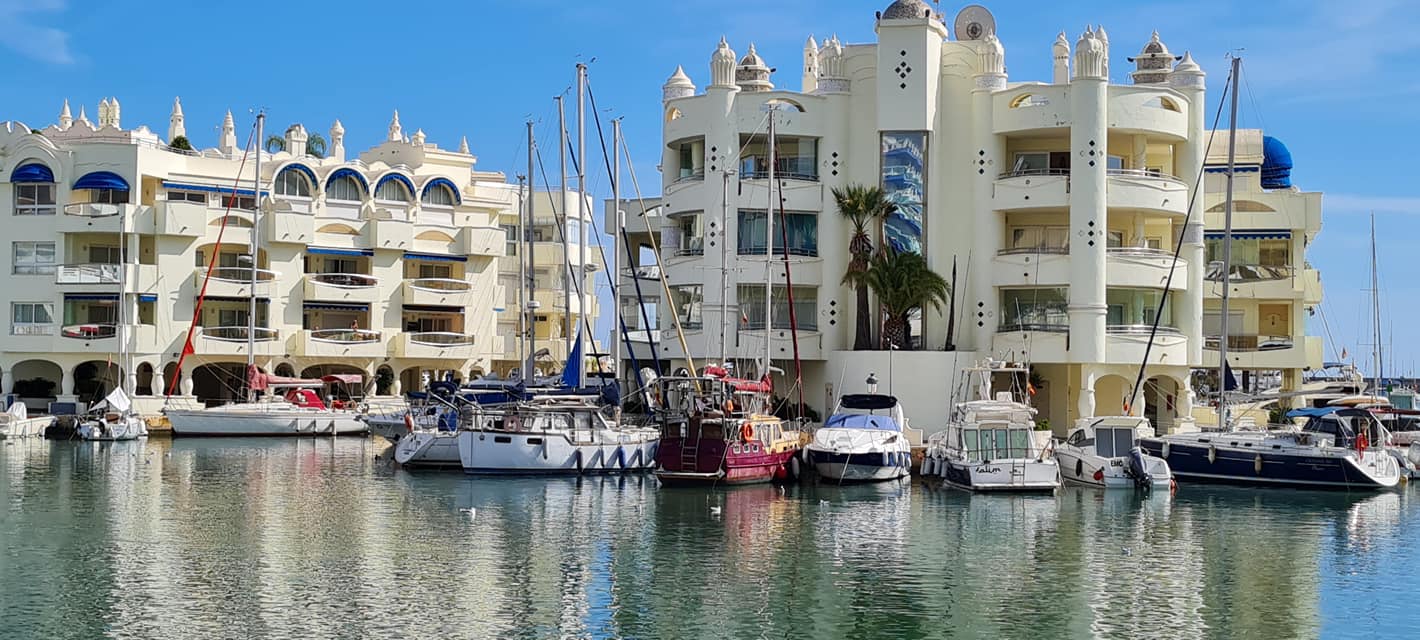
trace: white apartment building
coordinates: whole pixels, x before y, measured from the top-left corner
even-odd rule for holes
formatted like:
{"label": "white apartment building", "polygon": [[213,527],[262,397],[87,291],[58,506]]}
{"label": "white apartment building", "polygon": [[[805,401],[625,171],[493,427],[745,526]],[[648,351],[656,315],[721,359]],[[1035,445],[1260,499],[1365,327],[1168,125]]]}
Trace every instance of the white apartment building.
{"label": "white apartment building", "polygon": [[[876,16],[877,42],[855,44],[807,39],[799,90],[776,88],[769,67],[752,46],[740,57],[723,38],[711,56],[709,81],[703,90],[679,67],[664,86],[663,173],[659,244],[672,298],[660,320],[659,356],[679,363],[719,359],[720,327],[729,327],[727,359],[751,360],[764,352],[765,211],[770,210],[766,121],[772,108],[777,132],[776,180],[782,185],[806,401],[821,412],[831,407],[836,392],[860,391],[867,373],[874,373],[901,398],[919,427],[932,431],[945,416],[960,367],[987,355],[1030,363],[1039,377],[1033,402],[1058,434],[1083,415],[1147,414],[1164,430],[1191,427],[1194,397],[1189,370],[1204,364],[1205,210],[1214,200],[1191,193],[1205,167],[1205,73],[1189,55],[1173,56],[1157,35],[1135,34],[1137,56],[1111,63],[1111,40],[1104,28],[1090,28],[1071,43],[1063,33],[1028,55],[1051,56],[1052,78],[1026,81],[1007,77],[1005,54],[989,11],[973,5],[949,22],[922,0],[897,0]],[[851,184],[882,186],[898,208],[879,234],[899,250],[920,252],[943,278],[956,271],[954,351],[948,351],[948,310],[927,309],[916,328],[917,351],[854,352],[854,291],[839,284],[847,266],[851,225],[838,213],[830,189]],[[776,367],[792,372],[783,268],[773,267],[776,316],[770,331]],[[666,333],[677,313],[686,332],[688,351]],[[1147,352],[1146,383],[1130,393]],[[1161,325],[1151,344],[1150,329],[1162,305]],[[776,230],[775,254],[785,248]]]}
{"label": "white apartment building", "polygon": [[[57,123],[40,129],[11,121],[0,127],[0,211],[9,235],[0,245],[0,259],[10,263],[10,284],[1,294],[12,318],[0,342],[0,378],[6,391],[41,409],[50,401],[90,403],[123,378],[146,411],[156,410],[168,388],[207,401],[225,401],[239,395],[248,351],[248,305],[256,298],[255,360],[262,369],[281,375],[363,374],[370,394],[391,395],[418,389],[423,376],[467,378],[493,372],[497,364],[515,358],[499,328],[518,325],[501,277],[518,233],[521,192],[499,172],[479,171],[465,141],[451,151],[427,141],[422,130],[407,135],[395,113],[385,142],[347,158],[342,124],[334,122],[326,139],[315,141],[302,125],[291,125],[261,158],[261,216],[255,219],[254,154],[244,154],[247,131],[239,131],[228,112],[215,148],[191,150],[180,103],[175,102],[166,141],[145,127],[123,129],[118,100],[103,101],[97,124],[71,114],[67,101]],[[118,305],[124,305],[133,370],[120,372],[115,363]],[[193,323],[193,349],[175,386],[174,371]],[[249,251],[253,233],[259,236],[254,288]],[[205,280],[206,293],[199,317],[193,312]],[[120,296],[119,273],[128,283]]]}

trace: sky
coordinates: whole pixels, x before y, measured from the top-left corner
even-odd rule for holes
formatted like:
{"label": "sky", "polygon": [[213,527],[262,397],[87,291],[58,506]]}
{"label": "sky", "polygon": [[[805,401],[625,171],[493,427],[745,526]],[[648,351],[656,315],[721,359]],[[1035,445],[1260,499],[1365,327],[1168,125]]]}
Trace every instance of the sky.
{"label": "sky", "polygon": [[[753,41],[781,87],[798,89],[804,40],[836,34],[846,43],[873,41],[874,16],[889,0],[779,0],[774,3],[610,0],[576,3],[545,0],[500,0],[313,3],[257,0],[241,3],[146,1],[0,0],[0,120],[18,120],[36,128],[55,122],[63,98],[95,119],[100,98],[118,97],[125,127],[145,124],[163,136],[174,96],[182,97],[189,136],[197,147],[214,147],[222,115],[230,108],[244,131],[256,109],[266,109],[274,133],[297,121],[322,134],[339,117],[351,154],[382,141],[395,108],[407,134],[422,128],[432,142],[451,149],[466,135],[481,169],[525,174],[524,123],[533,119],[540,140],[556,139],[554,96],[570,91],[577,61],[588,62],[592,94],[608,138],[611,118],[622,117],[641,193],[659,193],[661,86],[679,63],[701,88],[707,83],[709,57],[722,34],[742,54]],[[1295,158],[1294,185],[1324,194],[1323,230],[1307,254],[1322,274],[1326,298],[1310,332],[1327,336],[1327,360],[1345,348],[1352,359],[1369,359],[1369,216],[1375,213],[1389,373],[1409,373],[1420,356],[1406,321],[1420,313],[1420,281],[1410,277],[1409,251],[1420,228],[1420,181],[1414,177],[1413,147],[1420,133],[1412,105],[1419,99],[1420,3],[1403,0],[1195,2],[991,3],[1011,80],[1049,80],[1054,36],[1063,29],[1072,43],[1088,24],[1103,24],[1110,35],[1113,80],[1127,82],[1128,62],[1156,28],[1174,53],[1189,50],[1208,74],[1210,102],[1220,97],[1230,51],[1244,57],[1241,127],[1261,127],[1287,144]],[[594,130],[589,129],[589,185],[599,200],[610,195]],[[555,146],[539,145],[553,172]],[[952,17],[963,5],[943,3],[940,11]],[[622,195],[636,195],[628,176]],[[598,336],[606,336],[610,318],[604,318]]]}

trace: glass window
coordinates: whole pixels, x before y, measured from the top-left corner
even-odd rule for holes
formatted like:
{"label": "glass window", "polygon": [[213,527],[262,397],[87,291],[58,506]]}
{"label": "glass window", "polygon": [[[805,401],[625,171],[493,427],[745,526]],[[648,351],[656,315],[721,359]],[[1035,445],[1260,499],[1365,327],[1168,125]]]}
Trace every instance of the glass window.
{"label": "glass window", "polygon": [[505,234],[505,254],[508,256],[516,256],[518,252],[519,243],[517,230],[519,228],[515,225],[500,225]]}
{"label": "glass window", "polygon": [[1017,152],[1015,156],[1012,172],[1019,174],[1025,174],[1041,172],[1049,168],[1049,152]]}
{"label": "glass window", "polygon": [[425,279],[430,278],[450,279],[452,276],[452,266],[445,264],[420,263],[418,267],[419,278]]}
{"label": "glass window", "polygon": [[682,325],[688,328],[699,328],[702,324],[702,314],[703,292],[701,285],[691,285],[687,286],[671,286],[671,293],[676,312]]}
{"label": "glass window", "polygon": [[183,191],[171,190],[167,192],[167,199],[171,202],[191,202],[206,205],[208,201],[207,193],[194,191]]}
{"label": "glass window", "polygon": [[110,204],[127,204],[129,201],[129,191],[125,190],[103,189],[90,189],[90,198],[89,202],[93,203]]}
{"label": "glass window", "polygon": [[[810,286],[796,286],[792,288],[794,317],[792,324],[789,314],[789,289],[782,285],[775,285],[773,290],[774,304],[772,311],[773,328],[778,329],[790,329],[795,327],[795,322],[799,330],[817,330],[817,288]],[[753,284],[739,284],[736,291],[742,326],[747,329],[763,329],[765,325],[764,286]]]}
{"label": "glass window", "polygon": [[1178,328],[1172,314],[1173,297],[1164,298],[1162,290],[1127,288],[1108,288],[1106,292],[1107,316],[1107,324],[1113,326],[1129,326],[1152,325],[1162,303],[1163,309],[1159,322],[1161,327]]}
{"label": "glass window", "polygon": [[45,302],[17,302],[12,304],[12,335],[50,335],[53,331],[53,304]]}
{"label": "glass window", "polygon": [[1116,456],[1123,456],[1128,454],[1134,447],[1133,430],[1128,428],[1114,429],[1114,449]]}
{"label": "glass window", "polygon": [[1124,231],[1110,230],[1107,237],[1107,248],[1119,248],[1124,246]]}
{"label": "glass window", "polygon": [[882,187],[887,199],[895,205],[895,210],[884,223],[883,231],[887,241],[896,251],[922,253],[922,240],[924,231],[927,187],[926,183],[928,140],[926,132],[883,132],[881,136],[881,175]]}
{"label": "glass window", "polygon": [[309,198],[313,196],[309,178],[301,171],[294,168],[288,168],[281,171],[277,176],[274,182],[274,192],[277,195]]}
{"label": "glass window", "polygon": [[1107,169],[1110,171],[1122,171],[1124,168],[1124,159],[1122,156],[1114,155],[1109,155],[1107,162]]}
{"label": "glass window", "polygon": [[404,183],[397,179],[391,179],[383,182],[377,188],[375,196],[376,200],[407,202],[411,201],[410,195],[408,190]]}
{"label": "glass window", "polygon": [[331,182],[327,187],[327,196],[329,200],[353,202],[358,202],[364,200],[364,193],[360,184],[354,177],[347,175],[339,178]]}
{"label": "glass window", "polygon": [[55,185],[43,183],[20,183],[14,185],[15,192],[14,211],[15,215],[55,215],[56,211],[55,192]]}
{"label": "glass window", "polygon": [[455,206],[455,199],[453,194],[449,188],[443,184],[439,184],[427,189],[424,194],[422,199],[423,203],[429,205],[450,207]]}
{"label": "glass window", "polygon": [[679,164],[678,177],[682,179],[691,178],[697,175],[694,159],[694,147],[692,143],[687,142],[680,145],[678,151]]}
{"label": "glass window", "polygon": [[1029,289],[1001,289],[1001,331],[1023,330],[1052,331],[1066,331],[1069,325],[1068,306],[1068,288],[1033,288]]}
{"label": "glass window", "polygon": [[675,227],[678,232],[679,238],[677,249],[679,255],[699,255],[703,253],[704,236],[703,231],[703,217],[700,212],[677,214],[673,217]]}
{"label": "glass window", "polygon": [[121,261],[121,251],[119,247],[114,246],[90,245],[88,249],[88,262],[92,264],[119,264]]}
{"label": "glass window", "polygon": [[247,195],[235,195],[227,194],[222,196],[222,206],[231,209],[249,211],[255,211],[256,207],[256,197]]}
{"label": "glass window", "polygon": [[13,242],[13,274],[18,275],[52,275],[56,273],[56,259],[55,241],[45,242]]}
{"label": "glass window", "polygon": [[969,453],[973,453],[977,452],[979,448],[978,433],[976,429],[967,429],[962,431],[962,444],[963,450]]}
{"label": "glass window", "polygon": [[[817,214],[788,212],[783,215],[776,215],[773,243],[773,251],[775,255],[783,255],[785,248],[785,236],[787,231],[789,252],[792,255],[807,256],[817,256]],[[737,251],[741,255],[764,255],[766,251],[767,220],[765,211],[739,211],[738,218]]]}
{"label": "glass window", "polygon": [[[780,136],[775,138],[777,146],[774,170],[777,178],[808,180],[817,180],[817,138],[797,138]],[[741,176],[746,179],[762,179],[768,177],[769,163],[769,151],[766,137],[760,136],[750,137],[746,136],[741,139],[742,148],[740,166]]]}
{"label": "glass window", "polygon": [[1024,226],[1011,228],[1011,241],[1010,248],[1016,250],[1040,250],[1048,252],[1068,250],[1068,228],[1061,226]]}
{"label": "glass window", "polygon": [[1018,428],[1009,429],[1010,458],[1023,458],[1027,457],[1029,453],[1031,436],[1029,430]]}

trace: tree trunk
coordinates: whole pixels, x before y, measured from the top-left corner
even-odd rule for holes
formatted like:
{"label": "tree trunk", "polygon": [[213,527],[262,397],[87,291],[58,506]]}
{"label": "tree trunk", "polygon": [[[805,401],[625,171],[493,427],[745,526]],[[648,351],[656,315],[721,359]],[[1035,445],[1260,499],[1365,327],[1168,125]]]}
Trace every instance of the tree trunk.
{"label": "tree trunk", "polygon": [[866,286],[859,285],[856,289],[856,327],[854,345],[853,350],[872,350],[872,319],[870,314],[869,293]]}
{"label": "tree trunk", "polygon": [[898,350],[910,350],[909,336],[910,326],[906,317],[889,315],[884,324],[881,348],[885,350],[892,350],[894,344]]}

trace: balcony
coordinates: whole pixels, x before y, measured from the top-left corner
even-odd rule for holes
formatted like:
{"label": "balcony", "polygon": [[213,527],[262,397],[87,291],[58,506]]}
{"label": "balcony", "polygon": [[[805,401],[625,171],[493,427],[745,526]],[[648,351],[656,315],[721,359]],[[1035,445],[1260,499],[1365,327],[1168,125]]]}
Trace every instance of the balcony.
{"label": "balcony", "polygon": [[1026,169],[1004,173],[998,176],[994,186],[993,206],[999,211],[1043,209],[1063,209],[1069,207],[1070,184],[1069,169],[1050,169]]}
{"label": "balcony", "polygon": [[[1167,283],[1170,289],[1181,290],[1187,288],[1187,261],[1180,257],[1175,263],[1174,254],[1170,251],[1141,247],[1109,247],[1107,251],[1107,284],[1111,287],[1152,288],[1163,288]],[[1173,276],[1170,281],[1169,276],[1171,269]]]}
{"label": "balcony", "polygon": [[1016,247],[999,250],[993,261],[992,276],[994,286],[1006,287],[1061,286],[1069,284],[1069,259],[1067,247],[1050,246]]}
{"label": "balcony", "polygon": [[282,199],[274,200],[272,211],[263,216],[263,221],[265,238],[274,243],[309,245],[315,242],[315,216],[291,207],[292,203]]}
{"label": "balcony", "polygon": [[[113,323],[83,323],[65,326],[47,325],[15,325],[8,340],[7,350],[19,353],[90,353],[96,351],[113,352],[118,349],[117,339],[118,327]],[[172,336],[165,336],[165,343],[159,344],[155,326],[143,324],[129,324],[125,334],[131,353],[148,354],[160,353],[167,350],[167,341],[171,341]]]}
{"label": "balcony", "polygon": [[403,303],[417,305],[454,306],[463,306],[469,302],[473,288],[472,283],[466,280],[447,278],[422,278],[418,279],[408,279],[402,282]]}
{"label": "balcony", "polygon": [[1171,142],[1186,141],[1188,124],[1187,109],[1191,107],[1178,92],[1155,86],[1110,85],[1108,89],[1108,110],[1111,133],[1145,134],[1155,138],[1162,137]]}
{"label": "balcony", "polygon": [[1038,323],[1026,322],[1008,322],[1001,325],[992,342],[992,352],[997,353],[1009,353],[1024,360],[1036,363],[1062,363],[1069,362],[1068,343],[1068,324],[1055,324],[1047,321]]}
{"label": "balcony", "polygon": [[98,203],[76,203],[63,206],[64,215],[88,218],[101,218],[117,216],[122,212],[124,207],[131,207],[131,205]]}
{"label": "balcony", "polygon": [[373,276],[361,274],[331,273],[306,274],[304,278],[304,300],[342,301],[372,303],[384,297],[380,295],[379,280]]}
{"label": "balcony", "polygon": [[117,337],[117,324],[93,323],[84,323],[61,327],[59,335],[63,338],[82,340],[97,340]]}
{"label": "balcony", "polygon": [[[139,207],[131,204],[77,203],[65,205],[61,210],[63,214],[54,221],[55,231],[67,233],[92,232],[105,232],[118,233],[121,224],[117,217],[121,215],[130,220],[135,220]],[[133,224],[128,224],[129,230],[133,231]]]}
{"label": "balcony", "polygon": [[60,265],[56,270],[56,284],[65,285],[100,284],[118,284],[120,280],[120,265],[115,263],[83,263]]}
{"label": "balcony", "polygon": [[[210,297],[269,297],[275,280],[280,276],[278,272],[260,269],[255,270],[255,288],[252,282],[252,269],[245,267],[216,267],[211,270],[210,280],[207,284],[206,295]],[[200,292],[209,270],[199,266],[194,272],[194,282]]]}
{"label": "balcony", "polygon": [[1188,203],[1187,187],[1182,181],[1175,177],[1141,169],[1108,169],[1107,205],[1112,208],[1119,208],[1181,216],[1186,215]]}
{"label": "balcony", "polygon": [[382,219],[373,219],[364,224],[364,233],[367,237],[367,242],[365,246],[375,249],[383,249],[407,251],[412,249],[414,245],[413,225],[409,222],[404,220]]}
{"label": "balcony", "polygon": [[1177,328],[1161,325],[1155,331],[1151,324],[1125,324],[1123,325],[1107,325],[1106,330],[1106,361],[1111,364],[1121,364],[1137,366],[1143,361],[1146,349],[1149,355],[1148,364],[1171,365],[1187,365],[1187,339]]}
{"label": "balcony", "polygon": [[1003,91],[993,95],[993,134],[1027,134],[1035,135],[1067,131],[1071,121],[1071,108],[1069,100],[1068,85],[1030,84],[1020,86],[1019,90]]}
{"label": "balcony", "polygon": [[304,330],[293,336],[292,354],[302,356],[353,357],[376,358],[388,355],[381,332],[356,329],[318,329],[316,330]]}
{"label": "balcony", "polygon": [[466,227],[460,230],[458,237],[459,242],[458,253],[466,255],[500,257],[504,257],[507,245],[507,234],[501,227]]}
{"label": "balcony", "polygon": [[156,229],[158,234],[194,238],[203,236],[206,232],[208,209],[205,204],[183,201],[161,201],[157,203]]}
{"label": "balcony", "polygon": [[[1251,335],[1229,336],[1229,346],[1228,359],[1233,369],[1281,369],[1320,368],[1322,361],[1322,339],[1317,336],[1302,336],[1298,339],[1291,336]],[[1208,336],[1204,339],[1203,366],[1213,368],[1218,366],[1219,347],[1220,337]]]}
{"label": "balcony", "polygon": [[474,336],[453,332],[408,332],[399,334],[394,341],[394,356],[416,358],[449,358],[466,359],[476,356],[474,348],[475,340]]}
{"label": "balcony", "polygon": [[284,351],[278,330],[264,327],[257,327],[251,331],[245,326],[229,326],[227,327],[199,327],[194,340],[194,349],[198,354],[209,355],[247,355],[249,334],[255,355],[282,355]]}

